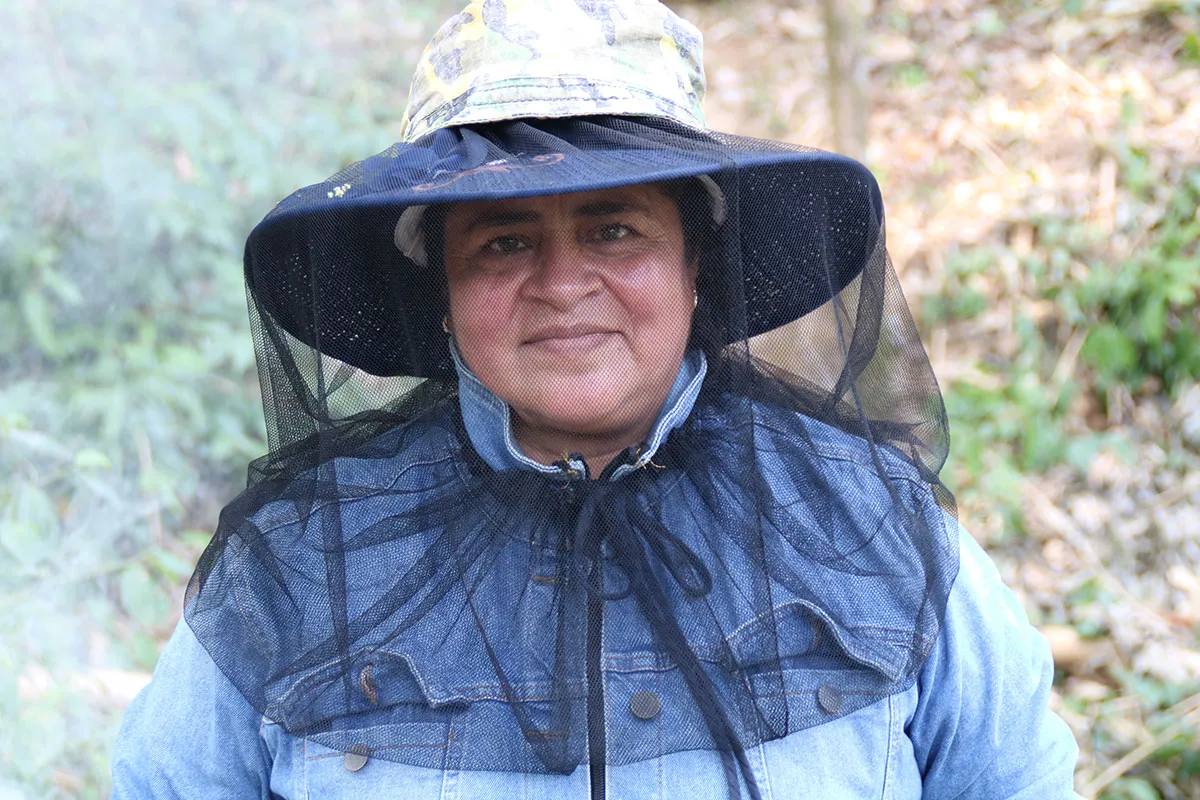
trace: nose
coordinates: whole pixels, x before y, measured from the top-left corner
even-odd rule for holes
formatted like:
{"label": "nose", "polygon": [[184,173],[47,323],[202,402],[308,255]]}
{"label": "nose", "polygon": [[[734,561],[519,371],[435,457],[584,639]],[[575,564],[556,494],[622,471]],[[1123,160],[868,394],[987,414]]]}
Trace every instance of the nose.
{"label": "nose", "polygon": [[571,235],[556,233],[544,238],[540,243],[536,264],[524,286],[526,296],[547,303],[560,310],[568,310],[590,294],[598,290],[601,284],[599,273],[590,262],[588,254]]}

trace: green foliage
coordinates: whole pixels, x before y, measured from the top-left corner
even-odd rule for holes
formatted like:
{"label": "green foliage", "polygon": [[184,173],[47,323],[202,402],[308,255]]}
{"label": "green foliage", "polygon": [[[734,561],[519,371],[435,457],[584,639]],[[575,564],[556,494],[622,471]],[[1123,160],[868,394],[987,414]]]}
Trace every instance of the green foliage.
{"label": "green foliage", "polygon": [[[1019,486],[1027,474],[1039,474],[1063,462],[1082,472],[1099,449],[1125,450],[1120,435],[1069,428],[1074,409],[1089,384],[1074,372],[1060,368],[1061,349],[1050,337],[1043,320],[1034,317],[1029,307],[1017,306],[1007,320],[1012,331],[1004,347],[1006,357],[991,356],[980,363],[978,377],[955,380],[947,389],[945,398],[954,444],[951,484],[967,506],[986,506],[999,515],[1003,524],[991,533],[1000,537],[1024,532]],[[948,254],[944,290],[924,299],[919,314],[926,325],[942,325],[976,318],[997,306],[995,266],[1010,255],[997,248],[982,247]],[[1038,269],[1027,259],[1022,276],[1038,285]]]}
{"label": "green foliage", "polygon": [[912,89],[924,86],[929,82],[929,75],[922,64],[915,62],[898,64],[893,71],[893,82],[901,88]]}
{"label": "green foliage", "polygon": [[1200,174],[1199,169],[1186,174],[1183,181],[1171,192],[1161,219],[1146,232],[1146,241],[1126,258],[1091,268],[1083,279],[1044,289],[1044,295],[1062,304],[1069,325],[1091,325],[1082,354],[1093,370],[1097,389],[1104,391],[1117,384],[1137,388],[1148,378],[1154,378],[1169,391],[1200,377]]}
{"label": "green foliage", "polygon": [[[920,315],[924,326],[945,326],[976,318],[1005,301],[1007,334],[1003,357],[991,356],[979,365],[979,377],[954,381],[945,398],[954,438],[953,486],[967,504],[989,505],[1001,514],[1006,532],[1021,532],[1023,525],[1014,487],[1023,474],[1040,474],[1063,462],[1082,472],[1099,449],[1126,450],[1119,434],[1085,428],[1079,412],[1090,407],[1102,410],[1115,389],[1135,394],[1148,385],[1174,394],[1200,377],[1200,169],[1189,170],[1165,195],[1159,189],[1163,177],[1153,173],[1144,155],[1127,148],[1122,153],[1122,182],[1140,211],[1156,214],[1156,222],[1139,232],[1136,243],[1126,254],[1114,253],[1109,238],[1087,223],[1049,218],[1034,220],[1034,248],[1019,258],[1006,247],[983,246],[947,253],[943,290],[922,300]],[[1021,296],[1002,294],[997,267],[1006,261],[1014,266],[1008,279]]]}
{"label": "green foliage", "polygon": [[1069,16],[1077,16],[1082,12],[1084,5],[1084,0],[1064,0],[1063,5],[1063,11]]}
{"label": "green foliage", "polygon": [[1180,59],[1186,64],[1194,66],[1200,66],[1200,35],[1194,32],[1185,35],[1179,53]]}
{"label": "green foliage", "polygon": [[1162,800],[1161,796],[1150,782],[1142,778],[1126,777],[1117,779],[1102,795],[1103,800]]}
{"label": "green foliage", "polygon": [[[993,544],[1024,533],[1022,485],[1032,477],[1068,466],[1081,476],[1102,449],[1132,460],[1131,448],[1112,421],[1122,419],[1130,397],[1160,394],[1177,397],[1200,378],[1200,164],[1165,164],[1131,142],[1141,109],[1130,95],[1120,105],[1121,130],[1105,148],[1118,165],[1118,213],[1108,225],[1064,215],[1034,216],[1013,220],[1013,244],[994,242],[947,252],[942,290],[924,298],[918,313],[924,326],[946,328],[949,336],[986,330],[991,338],[976,344],[980,359],[945,388],[953,440],[949,483],[961,504],[984,517],[984,533]],[[1137,746],[1140,760],[1099,792],[1100,800],[1137,800],[1200,796],[1200,736],[1194,723],[1195,709],[1179,710],[1197,690],[1108,665],[1119,686],[1113,699],[1081,710],[1090,720],[1090,751],[1099,754],[1127,753]],[[1114,598],[1096,581],[1088,581],[1063,599],[1072,627],[1086,637],[1107,637]],[[1129,730],[1144,730],[1141,740],[1130,742]]]}
{"label": "green foliage", "polygon": [[940,293],[923,297],[919,315],[928,324],[945,324],[951,321],[974,319],[984,312],[991,303],[992,286],[991,273],[995,266],[998,254],[988,247],[962,251],[956,249],[950,253],[945,266],[944,282]]}
{"label": "green foliage", "polygon": [[1002,35],[1007,32],[1008,26],[994,7],[987,7],[978,13],[974,21],[973,26],[976,35],[982,39],[991,39]]}
{"label": "green foliage", "polygon": [[1185,686],[1165,682],[1119,667],[1113,667],[1112,673],[1120,688],[1120,699],[1103,704],[1096,717],[1093,733],[1100,745],[1105,745],[1115,729],[1128,736],[1130,715],[1145,723],[1147,734],[1153,737],[1137,763],[1100,793],[1100,800],[1127,800],[1131,798],[1153,798],[1197,797],[1200,790],[1200,731],[1194,722],[1197,685]]}
{"label": "green foliage", "polygon": [[[403,108],[404,60],[412,62],[443,4],[377,3],[368,21],[359,7],[317,0],[289,6],[129,0],[100,4],[18,0],[0,6],[0,72],[7,112],[0,120],[0,151],[21,157],[0,160],[0,472],[0,702],[0,796],[48,798],[107,796],[107,749],[122,708],[100,702],[71,679],[101,668],[149,670],[180,609],[179,586],[186,580],[218,507],[236,493],[246,462],[265,449],[241,274],[241,246],[251,226],[282,196],[390,143]],[[363,25],[373,26],[390,46],[354,52]]]}

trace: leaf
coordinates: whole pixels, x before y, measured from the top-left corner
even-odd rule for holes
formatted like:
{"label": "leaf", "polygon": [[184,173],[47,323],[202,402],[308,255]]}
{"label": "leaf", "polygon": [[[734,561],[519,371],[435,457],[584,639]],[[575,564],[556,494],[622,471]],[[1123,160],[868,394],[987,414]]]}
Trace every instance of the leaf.
{"label": "leaf", "polygon": [[122,572],[119,581],[119,593],[122,605],[129,614],[144,628],[151,628],[163,623],[170,610],[170,603],[164,591],[152,577],[143,565],[136,563],[131,565]]}
{"label": "leaf", "polygon": [[974,27],[977,35],[985,39],[994,38],[1006,32],[1007,26],[1004,21],[994,9],[989,7],[985,9],[976,16]]}
{"label": "leaf", "polygon": [[193,563],[165,548],[154,548],[145,554],[146,559],[156,570],[167,578],[173,580],[190,577],[193,571]]}
{"label": "leaf", "polygon": [[19,774],[29,778],[36,777],[62,758],[68,742],[66,724],[62,711],[54,701],[26,705],[16,719],[14,724],[23,734],[14,739],[17,752],[10,754]]}
{"label": "leaf", "polygon": [[1059,425],[1042,414],[1028,414],[1022,433],[1021,449],[1022,453],[1022,466],[1024,470],[1037,473],[1042,472],[1062,460],[1065,444],[1065,436]]}
{"label": "leaf", "polygon": [[20,706],[17,677],[20,666],[15,656],[11,653],[0,653],[0,717],[7,718],[18,710]]}
{"label": "leaf", "polygon": [[1153,297],[1146,302],[1139,320],[1140,333],[1145,341],[1151,345],[1158,345],[1162,343],[1166,326],[1167,308],[1165,298]]}
{"label": "leaf", "polygon": [[112,469],[112,462],[106,454],[98,450],[90,448],[85,448],[76,453],[74,464],[77,469],[88,469],[92,468],[105,469]]}
{"label": "leaf", "polygon": [[31,567],[49,555],[49,550],[33,525],[27,522],[14,520],[0,521],[0,545],[12,555],[18,562],[27,567]]}
{"label": "leaf", "polygon": [[26,430],[30,428],[30,421],[27,415],[15,410],[7,410],[0,413],[0,436],[8,436],[12,431],[22,430]]}
{"label": "leaf", "polygon": [[920,64],[908,63],[899,66],[896,70],[896,76],[900,85],[905,88],[916,88],[924,86],[928,81],[928,74]]}
{"label": "leaf", "polygon": [[198,553],[205,549],[213,537],[213,533],[210,531],[191,529],[178,534],[178,538],[186,547]]}
{"label": "leaf", "polygon": [[1097,454],[1110,444],[1108,438],[1097,434],[1073,436],[1065,445],[1064,459],[1080,476],[1085,475]]}
{"label": "leaf", "polygon": [[990,496],[999,498],[1019,496],[1024,477],[1007,459],[999,458],[992,463],[990,469],[981,477],[980,481],[986,493]]}
{"label": "leaf", "polygon": [[64,303],[71,306],[80,305],[83,301],[83,297],[78,287],[72,281],[51,268],[46,267],[41,273],[41,278],[46,287],[50,291]]}
{"label": "leaf", "polygon": [[212,365],[208,363],[204,352],[197,348],[178,345],[171,345],[163,348],[162,359],[162,369],[167,373],[177,378],[183,379],[211,374]]}
{"label": "leaf", "polygon": [[1107,800],[1162,800],[1161,796],[1151,783],[1141,778],[1124,777],[1116,780],[1102,796]]}
{"label": "leaf", "polygon": [[21,297],[21,304],[22,314],[33,338],[38,347],[46,356],[57,356],[60,351],[52,320],[52,312],[48,302],[40,290],[27,290]]}
{"label": "leaf", "polygon": [[1106,379],[1112,380],[1133,369],[1137,362],[1137,353],[1133,344],[1121,330],[1110,323],[1098,325],[1089,333],[1082,349],[1082,354],[1087,362],[1097,369]]}
{"label": "leaf", "polygon": [[37,486],[28,482],[17,484],[6,510],[6,518],[0,522],[0,542],[23,566],[30,567],[52,556],[59,532],[59,521],[54,504],[50,497]]}
{"label": "leaf", "polygon": [[1181,45],[1180,52],[1184,61],[1191,64],[1200,65],[1200,37],[1194,31],[1185,37]]}

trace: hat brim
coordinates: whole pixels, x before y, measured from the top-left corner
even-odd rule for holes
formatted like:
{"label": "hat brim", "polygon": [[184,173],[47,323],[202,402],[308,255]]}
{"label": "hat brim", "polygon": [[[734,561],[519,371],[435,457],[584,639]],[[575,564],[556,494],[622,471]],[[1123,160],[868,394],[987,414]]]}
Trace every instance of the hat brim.
{"label": "hat brim", "polygon": [[755,336],[793,321],[827,302],[855,278],[883,246],[883,207],[877,183],[865,166],[843,156],[770,142],[695,130],[653,119],[577,118],[562,120],[524,120],[472,128],[444,128],[412,144],[401,144],[344,170],[323,183],[301,189],[280,203],[248,236],[244,260],[246,281],[257,309],[292,336],[320,352],[378,376],[453,377],[454,372],[441,322],[445,309],[442,276],[406,258],[393,243],[398,215],[409,206],[561,194],[710,175],[726,195],[728,252],[740,255],[740,263],[728,265],[730,275],[740,275],[747,319],[736,335]]}

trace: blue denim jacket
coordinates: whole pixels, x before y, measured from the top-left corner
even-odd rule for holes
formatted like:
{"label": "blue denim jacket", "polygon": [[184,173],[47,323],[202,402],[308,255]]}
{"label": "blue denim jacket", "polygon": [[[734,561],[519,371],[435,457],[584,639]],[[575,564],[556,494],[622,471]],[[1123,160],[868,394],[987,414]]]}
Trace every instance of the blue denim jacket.
{"label": "blue denim jacket", "polygon": [[[1068,728],[1046,708],[1053,668],[1047,648],[981,549],[963,533],[959,576],[951,593],[943,630],[915,685],[850,714],[750,749],[750,764],[764,798],[897,798],[1024,798],[1040,800],[1070,799],[1077,748]],[[254,710],[222,674],[183,621],[162,653],[152,683],[130,704],[113,757],[114,798],[431,798],[475,800],[588,797],[588,766],[567,775],[515,774],[454,769],[454,750],[488,746],[465,725],[430,726],[421,745],[446,752],[443,769],[416,767],[375,758],[360,759],[327,749],[312,739],[293,736]],[[703,750],[680,752],[607,768],[608,796],[617,800],[687,797],[691,800],[720,800],[726,793],[720,757]],[[465,427],[477,452],[495,469],[551,469],[525,458],[511,437],[507,407],[460,364],[460,401]],[[604,649],[606,707],[610,726],[636,724],[628,702],[636,692],[657,690],[658,673],[625,665],[606,631]],[[686,359],[639,458],[650,459],[667,434],[689,415],[705,373],[704,357],[696,352]],[[665,712],[653,724],[672,724]]]}

